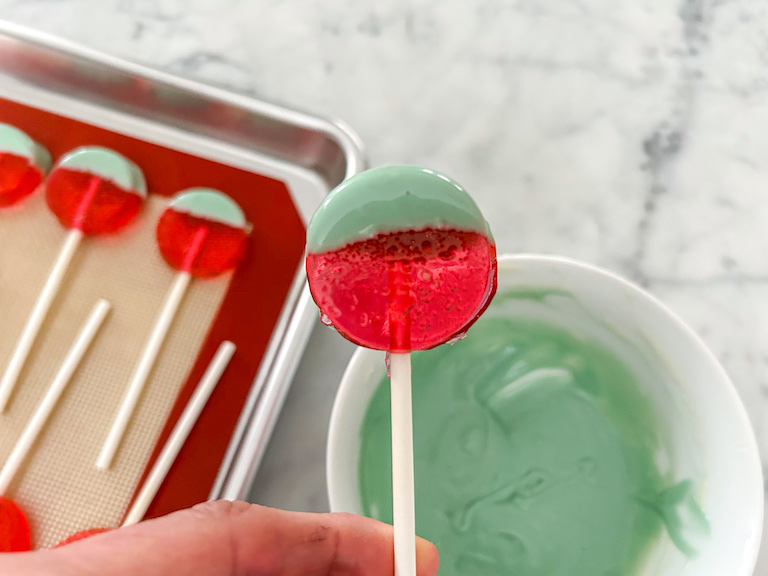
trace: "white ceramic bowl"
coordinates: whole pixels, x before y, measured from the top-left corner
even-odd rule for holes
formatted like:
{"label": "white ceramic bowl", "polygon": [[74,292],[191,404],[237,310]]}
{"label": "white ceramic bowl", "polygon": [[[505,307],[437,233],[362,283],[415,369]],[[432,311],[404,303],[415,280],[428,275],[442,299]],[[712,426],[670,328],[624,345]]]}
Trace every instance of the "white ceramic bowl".
{"label": "white ceramic bowl", "polygon": [[[676,549],[666,534],[661,536],[647,556],[638,576],[751,576],[759,547],[763,513],[763,488],[761,467],[755,439],[744,409],[727,374],[696,334],[654,297],[616,275],[588,265],[558,257],[520,255],[499,257],[499,294],[511,288],[555,289],[569,293],[571,304],[556,312],[558,321],[572,330],[587,331],[609,343],[616,350],[657,371],[652,378],[641,379],[641,385],[662,421],[663,446],[657,455],[657,465],[677,480],[693,478],[697,498],[710,523],[711,533],[698,542],[699,552],[695,558],[688,558]],[[383,353],[359,348],[348,365],[337,394],[331,418],[327,450],[327,475],[331,510],[362,513],[358,485],[358,462],[361,426],[368,403],[385,372]],[[522,314],[538,313],[522,310]]]}

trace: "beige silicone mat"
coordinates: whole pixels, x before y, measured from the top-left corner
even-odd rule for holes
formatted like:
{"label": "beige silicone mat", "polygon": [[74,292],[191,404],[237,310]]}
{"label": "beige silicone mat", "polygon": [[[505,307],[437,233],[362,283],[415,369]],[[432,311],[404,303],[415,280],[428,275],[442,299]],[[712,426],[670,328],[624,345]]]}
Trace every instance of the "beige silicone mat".
{"label": "beige silicone mat", "polygon": [[[152,373],[111,470],[104,472],[95,469],[96,459],[142,347],[174,275],[158,253],[154,236],[155,225],[167,199],[151,196],[136,223],[113,237],[84,239],[20,378],[6,413],[0,415],[0,464],[6,459],[98,298],[106,298],[113,307],[83,362],[70,383],[29,458],[6,494],[22,507],[30,520],[34,548],[49,547],[77,530],[119,524],[175,398],[193,364],[226,291],[231,277],[192,282]],[[66,233],[47,209],[41,190],[20,206],[0,211],[0,371],[4,369]]]}

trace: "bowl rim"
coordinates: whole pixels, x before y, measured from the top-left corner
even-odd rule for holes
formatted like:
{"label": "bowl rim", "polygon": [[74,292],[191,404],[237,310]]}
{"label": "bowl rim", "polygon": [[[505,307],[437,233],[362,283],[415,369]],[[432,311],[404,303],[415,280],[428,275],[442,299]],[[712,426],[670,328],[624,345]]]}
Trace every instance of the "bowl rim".
{"label": "bowl rim", "polygon": [[[744,545],[741,568],[746,570],[737,576],[747,576],[752,574],[759,554],[763,531],[764,507],[763,472],[756,437],[744,404],[727,372],[702,338],[674,311],[650,292],[620,275],[599,266],[564,256],[529,253],[511,254],[505,253],[497,257],[499,270],[520,263],[548,264],[578,269],[610,282],[631,292],[632,296],[645,301],[658,309],[690,339],[716,370],[716,376],[735,411],[733,425],[738,427],[739,436],[749,445],[744,456],[750,474],[760,487],[754,496],[755,513],[751,517],[753,538]],[[330,419],[326,443],[326,483],[330,508],[332,512],[338,511],[334,487],[335,467],[331,465],[335,460],[333,438],[339,433],[343,400],[352,384],[352,375],[357,374],[367,361],[365,356],[372,351],[360,346],[354,353],[343,374],[335,396]]]}

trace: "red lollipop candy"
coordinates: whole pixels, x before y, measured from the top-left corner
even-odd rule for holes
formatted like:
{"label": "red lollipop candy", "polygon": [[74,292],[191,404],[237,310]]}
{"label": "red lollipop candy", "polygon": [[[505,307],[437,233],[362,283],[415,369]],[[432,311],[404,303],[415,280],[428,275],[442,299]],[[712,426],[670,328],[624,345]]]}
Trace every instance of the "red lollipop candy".
{"label": "red lollipop candy", "polygon": [[332,325],[345,337],[364,347],[390,351],[391,366],[393,505],[395,570],[396,576],[416,576],[410,350],[425,350],[462,336],[488,305],[496,289],[496,266],[495,247],[487,225],[475,203],[459,185],[441,174],[414,166],[393,166],[374,169],[354,176],[332,191],[317,211],[308,227],[306,264],[309,285],[325,324]]}
{"label": "red lollipop candy", "polygon": [[116,153],[104,148],[90,147],[75,150],[59,161],[46,182],[46,199],[51,210],[63,226],[71,230],[78,230],[86,235],[98,235],[115,232],[131,222],[141,209],[146,196],[146,187],[142,173],[134,164]]}
{"label": "red lollipop candy", "polygon": [[229,197],[218,191],[205,188],[192,188],[179,193],[170,203],[159,219],[157,230],[157,238],[160,251],[167,262],[178,271],[130,381],[123,401],[97,461],[97,468],[108,470],[116,453],[144,386],[192,277],[205,278],[213,277],[235,268],[239,263],[245,252],[250,227],[240,207]]}
{"label": "red lollipop candy", "polygon": [[137,214],[146,195],[146,186],[142,173],[135,164],[115,152],[104,148],[88,147],[78,149],[63,157],[53,169],[46,184],[46,197],[50,208],[62,224],[70,230],[47,280],[36,302],[0,383],[0,412],[4,411],[26,360],[53,301],[62,283],[69,265],[84,235],[93,235],[114,232],[128,224]]}
{"label": "red lollipop candy", "polygon": [[222,194],[211,190],[199,188],[189,190],[176,197],[160,217],[157,228],[157,239],[160,252],[169,265],[178,270],[199,278],[213,277],[235,268],[244,255],[249,228],[241,209],[233,202]]}
{"label": "red lollipop candy", "polygon": [[0,496],[0,552],[16,552],[27,551],[31,549],[31,543],[30,528],[26,517],[19,507],[11,500],[5,497]]}
{"label": "red lollipop candy", "polygon": [[343,336],[364,347],[397,352],[428,349],[462,336],[489,304],[496,287],[495,246],[482,214],[467,193],[455,182],[432,171],[412,166],[394,166],[373,169],[351,178],[332,191],[312,219],[307,232],[307,273],[312,294],[323,314],[324,323],[333,325]]}
{"label": "red lollipop candy", "polygon": [[307,267],[316,301],[324,313],[323,321],[332,324],[345,337],[365,347],[399,352],[428,349],[462,336],[488,305],[494,287],[495,261],[495,247],[486,237],[476,232],[460,230],[427,229],[380,233],[373,237],[321,254],[307,254]]}
{"label": "red lollipop candy", "polygon": [[35,142],[23,132],[9,125],[0,123],[0,207],[10,206],[25,198],[38,188],[50,166],[51,160],[49,153],[40,145]]}

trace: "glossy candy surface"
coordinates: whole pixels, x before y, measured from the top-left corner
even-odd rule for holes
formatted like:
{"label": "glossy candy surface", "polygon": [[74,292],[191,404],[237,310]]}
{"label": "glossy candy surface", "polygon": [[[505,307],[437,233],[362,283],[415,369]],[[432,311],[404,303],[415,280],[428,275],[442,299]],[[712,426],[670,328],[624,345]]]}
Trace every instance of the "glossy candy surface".
{"label": "glossy candy surface", "polygon": [[495,246],[479,233],[451,230],[423,230],[382,234],[328,253],[307,256],[307,267],[316,301],[323,312],[325,322],[330,322],[343,336],[365,347],[396,351],[427,349],[461,336],[486,308],[493,290],[495,271]]}
{"label": "glossy candy surface", "polygon": [[215,190],[203,188],[194,188],[182,192],[174,198],[159,219],[156,233],[159,248],[165,260],[174,268],[200,278],[213,277],[235,268],[239,263],[245,252],[250,227],[240,207],[226,195]]}
{"label": "glossy candy surface", "polygon": [[131,222],[139,212],[146,196],[146,185],[141,171],[129,160],[111,150],[95,147],[77,148],[65,156],[56,165],[46,181],[46,199],[51,210],[65,228],[79,230],[88,235],[97,235],[116,232]]}
{"label": "glossy candy surface", "polygon": [[30,528],[26,517],[21,509],[11,499],[0,496],[0,552],[14,552],[27,551],[31,549],[31,545]]}
{"label": "glossy candy surface", "polygon": [[50,156],[46,150],[23,132],[9,125],[0,123],[0,207],[11,206],[28,196],[38,188],[50,166]]}
{"label": "glossy candy surface", "polygon": [[496,263],[495,246],[485,221],[473,201],[458,184],[436,172],[412,166],[394,166],[370,170],[348,180],[332,192],[315,215],[308,230],[306,267],[312,294],[322,313],[323,323],[331,324],[346,338],[365,347],[399,352],[428,349],[462,336],[489,304],[496,287]]}

